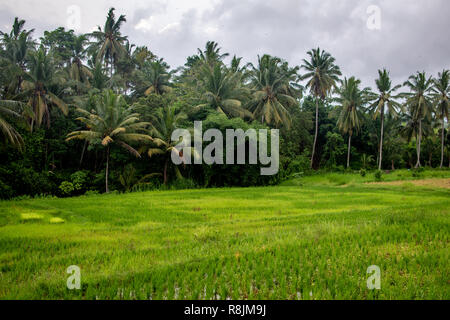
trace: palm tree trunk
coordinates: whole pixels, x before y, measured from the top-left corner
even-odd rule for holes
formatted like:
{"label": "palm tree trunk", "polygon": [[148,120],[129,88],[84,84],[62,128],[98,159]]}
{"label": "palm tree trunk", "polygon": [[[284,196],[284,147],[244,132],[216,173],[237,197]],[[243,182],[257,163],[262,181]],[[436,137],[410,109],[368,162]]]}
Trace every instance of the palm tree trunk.
{"label": "palm tree trunk", "polygon": [[105,179],[106,189],[106,193],[109,193],[109,185],[108,181],[109,169],[110,149],[109,145],[107,148],[106,155],[106,170]]}
{"label": "palm tree trunk", "polygon": [[394,160],[391,160],[392,167],[392,171],[395,171]]}
{"label": "palm tree trunk", "polygon": [[79,166],[81,167],[84,157],[85,152],[87,145],[88,141],[87,143],[87,140],[85,140],[84,145],[82,151],[82,153],[80,159]]}
{"label": "palm tree trunk", "polygon": [[167,172],[168,164],[168,160],[165,161],[164,170],[164,183],[166,186],[168,181]]}
{"label": "palm tree trunk", "polygon": [[422,129],[422,122],[423,121],[419,120],[419,130],[418,134],[417,149],[417,162],[415,167],[417,168],[421,167],[420,159],[421,147]]}
{"label": "palm tree trunk", "polygon": [[315,128],[315,136],[312,150],[311,163],[310,165],[311,169],[313,168],[315,152],[317,142],[318,134],[318,127],[319,123],[318,119],[319,113],[319,106],[318,99],[316,96],[316,109]]}
{"label": "palm tree trunk", "polygon": [[443,168],[444,160],[444,143],[445,135],[444,137],[445,125],[445,121],[443,116],[442,118],[442,125],[441,142],[441,161],[440,166],[441,170]]}
{"label": "palm tree trunk", "polygon": [[383,147],[384,129],[384,105],[381,111],[381,129],[380,142],[379,159],[379,168],[377,169],[381,170],[382,168],[382,159]]}
{"label": "palm tree trunk", "polygon": [[352,134],[349,134],[348,145],[347,163],[347,168],[350,168],[350,160],[351,146],[351,142]]}

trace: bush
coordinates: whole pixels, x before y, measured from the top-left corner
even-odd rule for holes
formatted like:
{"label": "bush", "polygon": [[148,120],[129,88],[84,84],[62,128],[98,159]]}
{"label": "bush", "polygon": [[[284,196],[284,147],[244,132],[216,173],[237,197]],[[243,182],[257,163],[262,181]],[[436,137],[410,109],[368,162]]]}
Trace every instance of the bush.
{"label": "bush", "polygon": [[73,186],[76,191],[80,191],[84,189],[85,188],[88,181],[88,173],[85,171],[77,171],[71,175],[71,178]]}
{"label": "bush", "polygon": [[72,182],[64,181],[64,183],[63,181],[59,187],[60,190],[62,195],[65,196],[69,196],[74,192],[75,188]]}
{"label": "bush", "polygon": [[361,177],[365,177],[367,173],[365,169],[361,169],[359,172],[361,176]]}
{"label": "bush", "polygon": [[381,170],[377,170],[374,175],[375,176],[375,180],[378,181],[382,181],[382,176],[383,174]]}

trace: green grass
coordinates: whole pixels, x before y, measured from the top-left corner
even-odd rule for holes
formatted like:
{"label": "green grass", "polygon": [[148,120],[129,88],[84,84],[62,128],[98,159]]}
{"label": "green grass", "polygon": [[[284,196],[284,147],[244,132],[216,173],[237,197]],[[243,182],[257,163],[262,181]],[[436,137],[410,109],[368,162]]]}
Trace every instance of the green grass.
{"label": "green grass", "polygon": [[[408,186],[392,187],[354,184],[344,188],[326,185],[268,187],[241,189],[218,189],[136,193],[120,195],[104,195],[63,199],[41,199],[0,202],[0,299],[278,299],[450,299],[449,233],[450,229],[450,190]],[[369,291],[366,285],[366,270],[371,264],[381,267],[381,290]],[[71,264],[81,267],[82,290],[67,290],[67,269]]]}
{"label": "green grass", "polygon": [[[374,171],[368,171],[365,177],[363,177],[358,173],[335,173],[317,174],[289,180],[282,183],[281,186],[299,186],[303,185],[314,186],[333,186],[356,185],[364,183],[377,182]],[[441,170],[437,169],[429,170],[429,169],[422,172],[417,172],[414,170],[408,170],[404,169],[402,170],[398,170],[387,173],[384,172],[382,176],[382,182],[399,181],[406,181],[422,179],[445,178],[450,178],[450,170],[448,169]]]}

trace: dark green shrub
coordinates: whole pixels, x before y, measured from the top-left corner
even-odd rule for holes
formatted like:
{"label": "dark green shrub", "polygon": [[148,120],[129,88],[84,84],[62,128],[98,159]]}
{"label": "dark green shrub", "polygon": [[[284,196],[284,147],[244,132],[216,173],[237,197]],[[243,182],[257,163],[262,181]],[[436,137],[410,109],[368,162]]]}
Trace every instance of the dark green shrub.
{"label": "dark green shrub", "polygon": [[382,181],[382,176],[383,174],[381,170],[377,170],[374,175],[376,181]]}

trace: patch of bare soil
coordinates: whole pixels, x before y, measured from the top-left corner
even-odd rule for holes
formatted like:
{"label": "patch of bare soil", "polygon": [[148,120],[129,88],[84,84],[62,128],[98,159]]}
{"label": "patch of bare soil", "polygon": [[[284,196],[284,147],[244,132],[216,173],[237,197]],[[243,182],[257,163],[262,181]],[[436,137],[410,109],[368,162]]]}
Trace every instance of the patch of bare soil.
{"label": "patch of bare soil", "polygon": [[385,185],[400,186],[406,184],[412,184],[416,186],[442,188],[450,189],[450,178],[445,178],[447,179],[436,179],[414,180],[405,180],[401,181],[383,182],[378,182],[370,183],[368,184],[375,185]]}

